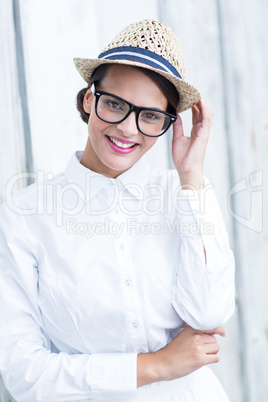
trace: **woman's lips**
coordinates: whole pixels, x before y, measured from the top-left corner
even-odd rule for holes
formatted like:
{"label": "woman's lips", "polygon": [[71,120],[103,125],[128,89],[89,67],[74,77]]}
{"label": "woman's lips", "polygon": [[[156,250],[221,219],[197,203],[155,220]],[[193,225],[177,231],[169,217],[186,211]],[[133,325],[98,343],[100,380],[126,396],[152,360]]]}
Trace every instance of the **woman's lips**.
{"label": "woman's lips", "polygon": [[[116,151],[122,153],[126,154],[132,152],[137,148],[139,144],[134,142],[129,141],[117,138],[118,137],[111,137],[107,136],[108,142],[111,148]],[[127,147],[128,144],[131,147]]]}
{"label": "woman's lips", "polygon": [[131,141],[124,140],[116,137],[110,137],[108,138],[113,139],[119,142],[126,144],[132,144],[132,145],[136,144],[135,142]]}

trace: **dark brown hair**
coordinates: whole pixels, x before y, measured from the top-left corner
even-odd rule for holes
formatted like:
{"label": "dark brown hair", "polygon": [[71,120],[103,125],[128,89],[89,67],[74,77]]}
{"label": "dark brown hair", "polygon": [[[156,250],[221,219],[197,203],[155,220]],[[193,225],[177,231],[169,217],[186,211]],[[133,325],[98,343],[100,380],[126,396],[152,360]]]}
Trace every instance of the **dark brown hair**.
{"label": "dark brown hair", "polygon": [[[141,71],[151,79],[156,84],[166,97],[168,101],[167,112],[176,115],[176,109],[178,105],[179,101],[179,95],[174,85],[168,80],[164,77],[153,71],[135,66],[130,66]],[[84,88],[78,92],[77,97],[77,108],[83,121],[87,123],[89,118],[89,114],[85,112],[83,105],[84,97],[88,89],[91,87],[92,83],[95,83],[97,88],[100,82],[105,76],[107,72],[109,67],[114,64],[102,64],[95,69],[92,74],[89,82],[88,87]]]}

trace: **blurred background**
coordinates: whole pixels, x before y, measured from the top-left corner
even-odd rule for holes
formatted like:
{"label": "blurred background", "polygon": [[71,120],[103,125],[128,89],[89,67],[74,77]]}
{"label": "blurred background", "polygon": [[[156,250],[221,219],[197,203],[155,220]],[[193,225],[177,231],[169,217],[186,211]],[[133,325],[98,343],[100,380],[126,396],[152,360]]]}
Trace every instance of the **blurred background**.
{"label": "blurred background", "polygon": [[[180,39],[186,59],[186,80],[199,89],[203,98],[208,102],[214,113],[214,121],[206,156],[205,173],[213,184],[223,212],[236,260],[237,305],[235,314],[226,325],[227,337],[219,341],[221,346],[220,363],[212,367],[225,388],[232,402],[268,402],[268,205],[267,200],[268,152],[268,54],[267,49],[268,27],[268,2],[264,0],[137,0],[97,0],[0,0],[0,203],[4,201],[6,188],[20,188],[30,183],[37,171],[56,174],[63,170],[74,151],[85,147],[87,136],[87,125],[82,122],[76,109],[76,94],[85,84],[73,65],[73,57],[96,58],[105,45],[124,27],[132,22],[147,18],[157,19],[169,25]],[[172,169],[171,148],[172,131],[160,138],[148,156],[151,164]],[[191,112],[187,111],[182,114],[186,136],[191,134]],[[0,402],[12,401],[2,383],[0,383]]]}

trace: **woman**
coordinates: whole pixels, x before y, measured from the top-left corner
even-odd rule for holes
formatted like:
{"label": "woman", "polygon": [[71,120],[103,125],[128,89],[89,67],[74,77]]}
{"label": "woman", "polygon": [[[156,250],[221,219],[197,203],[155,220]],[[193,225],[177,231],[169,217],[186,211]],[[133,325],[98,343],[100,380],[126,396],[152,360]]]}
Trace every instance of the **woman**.
{"label": "woman", "polygon": [[[226,335],[221,325],[232,315],[234,304],[234,262],[219,208],[211,187],[203,177],[203,163],[213,114],[195,89],[184,81],[184,60],[179,44],[171,30],[162,23],[146,20],[129,26],[118,35],[96,60],[75,59],[76,67],[88,83],[88,87],[79,92],[77,102],[82,118],[88,125],[88,140],[84,152],[75,152],[64,172],[53,179],[35,184],[9,198],[1,211],[0,284],[0,367],[6,386],[18,401],[181,401],[215,402],[229,400],[218,381],[206,365],[217,362],[219,349],[215,335]],[[173,123],[172,155],[176,170],[168,171],[154,169],[142,158]],[[193,126],[190,138],[184,136],[181,120],[177,113],[192,107]]]}

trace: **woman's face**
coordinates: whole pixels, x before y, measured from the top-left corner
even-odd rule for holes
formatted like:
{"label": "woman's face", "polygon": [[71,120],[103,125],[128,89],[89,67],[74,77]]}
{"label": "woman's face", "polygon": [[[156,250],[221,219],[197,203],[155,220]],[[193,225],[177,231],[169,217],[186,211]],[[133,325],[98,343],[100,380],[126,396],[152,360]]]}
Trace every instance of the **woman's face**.
{"label": "woman's face", "polygon": [[[84,108],[86,112],[90,114],[88,125],[88,131],[89,135],[87,145],[81,161],[82,164],[94,171],[110,177],[116,177],[131,167],[155,144],[157,138],[149,137],[142,134],[138,129],[136,123],[136,116],[134,112],[129,115],[127,119],[120,123],[114,124],[104,122],[98,118],[95,112],[95,96],[88,90],[84,99]],[[118,96],[138,106],[155,108],[166,111],[167,105],[167,99],[155,83],[146,75],[140,71],[130,67],[121,65],[111,65],[105,76],[99,84],[97,89],[105,91]],[[124,144],[136,145],[132,148],[120,148],[118,141]],[[113,143],[117,140],[117,144]]]}

